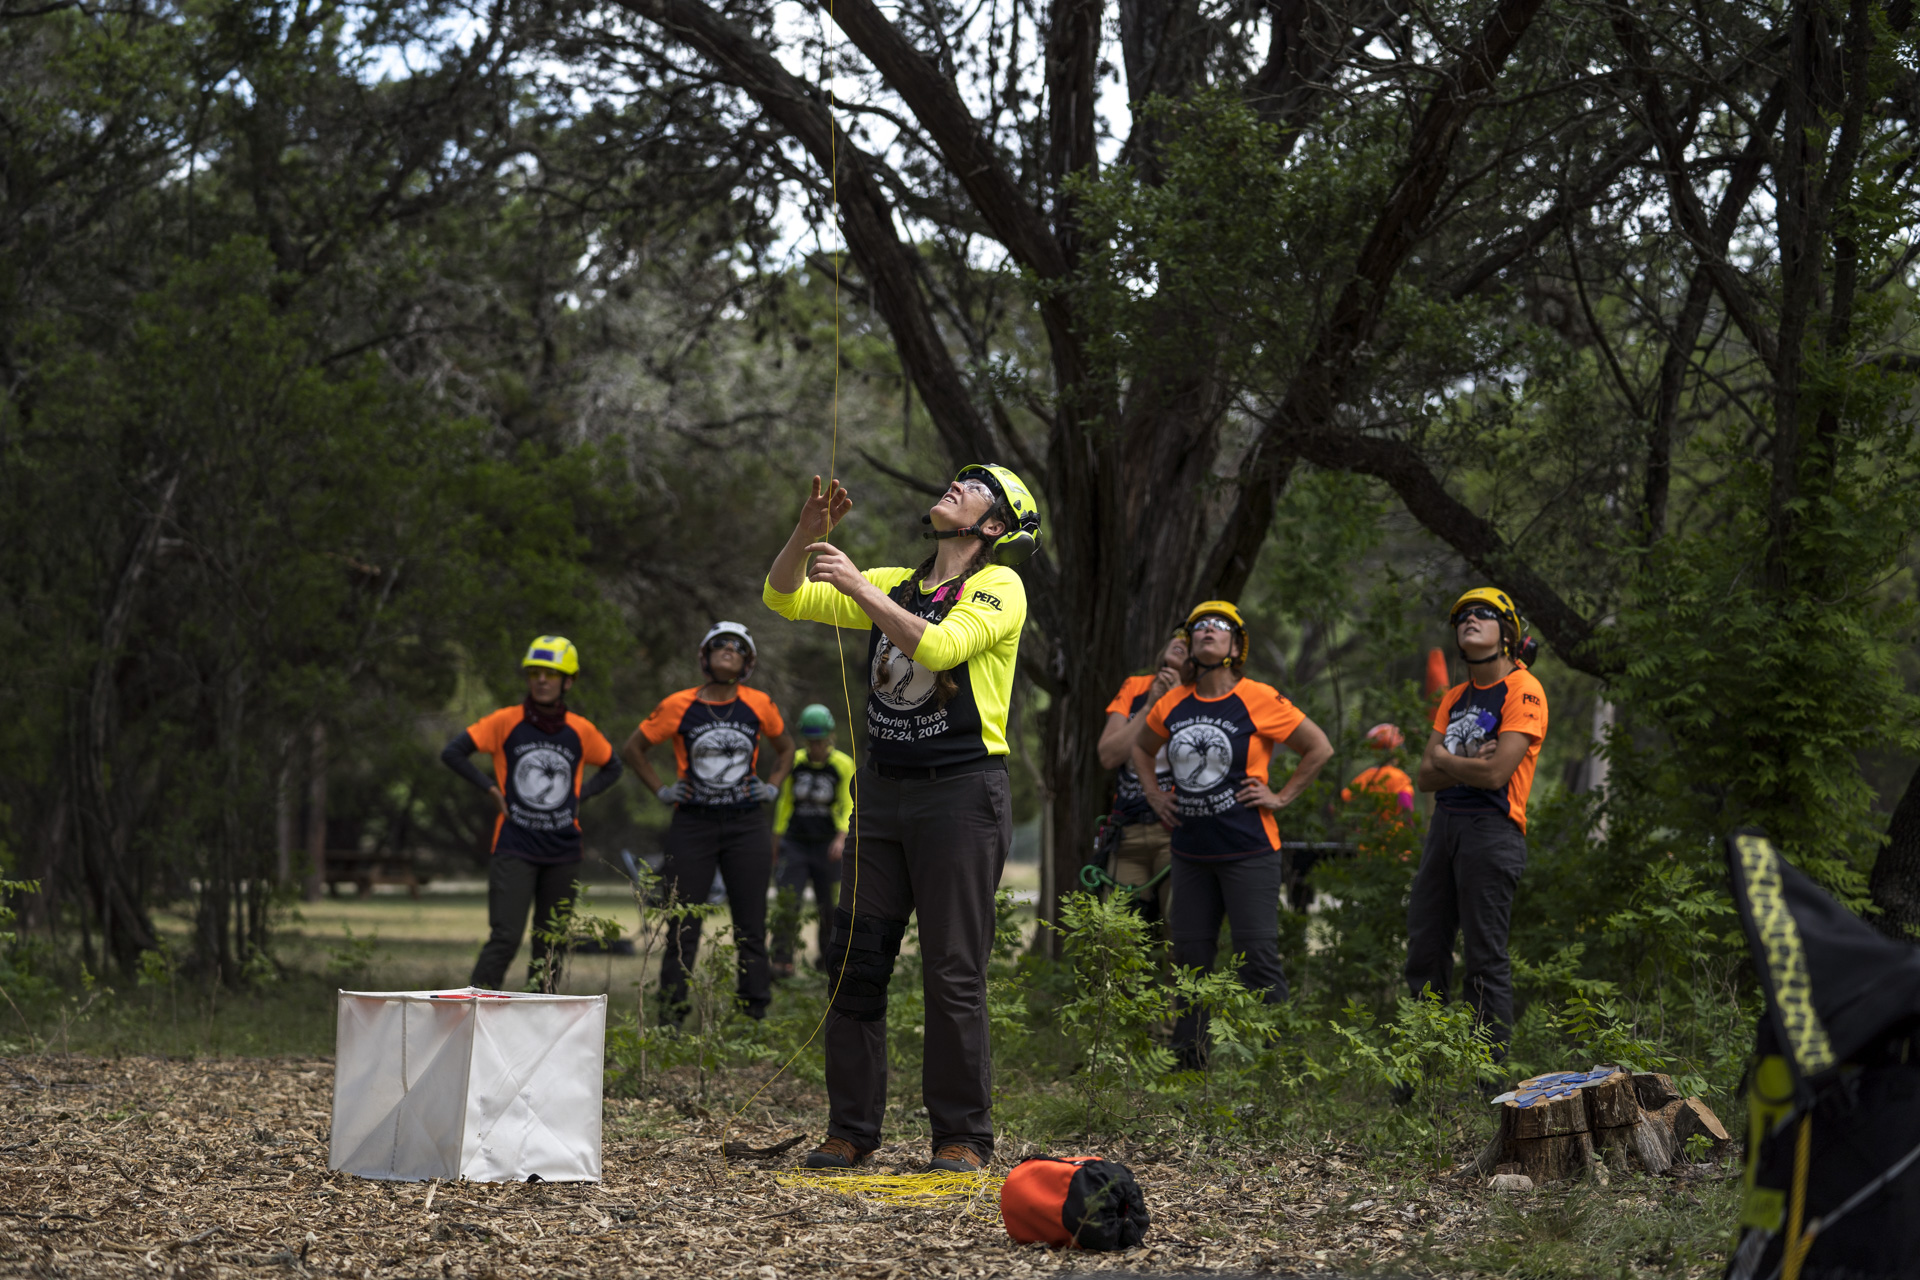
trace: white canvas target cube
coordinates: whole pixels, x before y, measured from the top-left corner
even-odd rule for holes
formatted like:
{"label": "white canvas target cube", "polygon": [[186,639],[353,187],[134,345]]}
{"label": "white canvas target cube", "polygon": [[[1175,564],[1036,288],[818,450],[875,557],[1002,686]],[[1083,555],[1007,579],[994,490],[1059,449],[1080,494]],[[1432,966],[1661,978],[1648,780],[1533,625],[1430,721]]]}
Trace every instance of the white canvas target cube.
{"label": "white canvas target cube", "polygon": [[412,1180],[465,1178],[478,1181],[598,1181],[601,1176],[601,1119],[606,997],[489,992],[472,987],[445,991],[338,993],[335,1085],[329,1168],[372,1179]]}

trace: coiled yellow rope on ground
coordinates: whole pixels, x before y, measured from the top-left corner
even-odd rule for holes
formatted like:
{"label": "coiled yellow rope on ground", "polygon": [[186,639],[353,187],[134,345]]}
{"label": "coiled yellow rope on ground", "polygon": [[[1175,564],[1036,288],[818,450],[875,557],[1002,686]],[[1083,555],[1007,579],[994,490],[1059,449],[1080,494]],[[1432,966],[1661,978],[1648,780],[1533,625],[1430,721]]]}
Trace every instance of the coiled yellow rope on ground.
{"label": "coiled yellow rope on ground", "polygon": [[976,1200],[991,1194],[997,1215],[997,1194],[1005,1179],[983,1171],[968,1173],[942,1171],[918,1174],[864,1174],[843,1172],[787,1170],[775,1173],[772,1180],[783,1189],[808,1189],[892,1204],[918,1203],[930,1200]]}

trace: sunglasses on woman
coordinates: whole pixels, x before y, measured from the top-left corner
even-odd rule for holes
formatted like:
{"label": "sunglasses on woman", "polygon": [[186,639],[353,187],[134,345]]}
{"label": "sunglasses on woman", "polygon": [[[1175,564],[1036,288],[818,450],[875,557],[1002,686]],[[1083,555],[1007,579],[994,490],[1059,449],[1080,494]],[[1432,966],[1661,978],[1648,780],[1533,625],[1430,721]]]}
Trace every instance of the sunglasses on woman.
{"label": "sunglasses on woman", "polygon": [[1457,626],[1469,619],[1474,619],[1498,622],[1502,620],[1500,612],[1492,607],[1484,605],[1474,605],[1462,609],[1454,616],[1453,625]]}
{"label": "sunglasses on woman", "polygon": [[1197,633],[1203,631],[1216,631],[1231,632],[1234,628],[1230,620],[1219,617],[1204,617],[1194,622],[1191,627],[1192,631]]}

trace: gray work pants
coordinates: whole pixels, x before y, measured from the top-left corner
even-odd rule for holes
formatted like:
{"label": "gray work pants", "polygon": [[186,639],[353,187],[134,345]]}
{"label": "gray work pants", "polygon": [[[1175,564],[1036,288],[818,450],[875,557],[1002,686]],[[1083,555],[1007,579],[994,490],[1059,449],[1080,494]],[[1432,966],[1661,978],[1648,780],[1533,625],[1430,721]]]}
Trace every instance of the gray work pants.
{"label": "gray work pants", "polygon": [[1511,907],[1526,860],[1525,836],[1507,816],[1492,811],[1463,813],[1436,809],[1429,827],[1422,858],[1411,886],[1408,907],[1408,949],[1404,975],[1414,996],[1429,986],[1444,1000],[1451,998],[1455,933],[1463,935],[1463,986],[1465,999],[1494,1037],[1496,1060],[1504,1060],[1513,1022],[1513,995],[1508,943]]}
{"label": "gray work pants", "polygon": [[[1011,843],[1010,780],[1002,769],[929,780],[896,780],[864,768],[857,778],[855,830],[846,847],[840,904],[859,920],[904,922],[917,911],[925,999],[923,1093],[935,1148],[961,1142],[987,1158],[992,1152],[990,1041],[986,997],[987,968],[995,931],[995,894]],[[863,1151],[879,1147],[887,1094],[886,1022],[858,1020],[836,1009],[828,1013],[825,1035],[825,1073],[830,1106],[828,1133]]]}
{"label": "gray work pants", "polygon": [[[1171,861],[1172,918],[1171,922],[1172,960],[1175,967],[1211,970],[1218,956],[1220,923],[1228,921],[1232,949],[1243,957],[1237,975],[1248,990],[1264,992],[1267,1005],[1285,1002],[1289,990],[1278,952],[1278,914],[1283,870],[1281,853],[1276,851],[1247,858],[1220,862],[1195,861],[1176,856]],[[1182,1007],[1175,1022],[1171,1045],[1183,1066],[1199,1066],[1205,1061],[1205,1028],[1201,1011]]]}

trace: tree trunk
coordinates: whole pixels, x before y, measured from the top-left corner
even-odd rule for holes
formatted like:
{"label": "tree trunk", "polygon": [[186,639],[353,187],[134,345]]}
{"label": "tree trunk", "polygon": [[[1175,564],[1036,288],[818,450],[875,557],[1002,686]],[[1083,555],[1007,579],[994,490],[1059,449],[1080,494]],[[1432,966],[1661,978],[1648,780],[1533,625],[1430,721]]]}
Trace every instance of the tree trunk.
{"label": "tree trunk", "polygon": [[276,781],[275,806],[275,887],[285,888],[292,883],[292,861],[297,839],[296,833],[298,809],[294,796],[295,780],[293,740],[290,736],[283,744],[281,764]]}
{"label": "tree trunk", "polygon": [[305,895],[307,901],[318,901],[325,889],[327,828],[327,732],[324,723],[316,723],[311,730],[311,752],[309,770],[307,838],[309,864]]}
{"label": "tree trunk", "polygon": [[1909,942],[1920,938],[1920,769],[1915,770],[1890,820],[1886,843],[1877,857],[1870,876],[1870,896],[1880,913],[1873,922],[1890,936]]}

